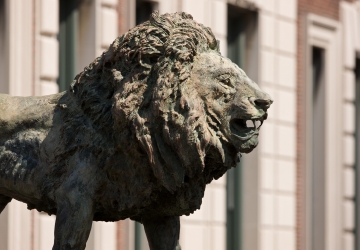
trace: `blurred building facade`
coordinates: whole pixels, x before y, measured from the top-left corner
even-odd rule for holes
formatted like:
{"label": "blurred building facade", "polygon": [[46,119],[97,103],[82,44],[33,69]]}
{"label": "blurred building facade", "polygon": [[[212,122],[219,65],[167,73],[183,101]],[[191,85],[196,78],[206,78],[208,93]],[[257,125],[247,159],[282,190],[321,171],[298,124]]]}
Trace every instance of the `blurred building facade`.
{"label": "blurred building facade", "polygon": [[[180,242],[183,249],[216,250],[360,250],[360,31],[360,0],[141,0],[0,0],[0,92],[15,95],[44,95],[66,90],[73,77],[104,51],[115,38],[137,24],[146,20],[154,9],[161,13],[183,11],[192,14],[195,20],[210,27],[219,41],[221,53],[234,61],[276,101],[269,110],[269,118],[261,129],[259,146],[250,154],[243,157],[239,166],[208,186],[201,209],[190,216],[181,218],[181,228]],[[33,211],[26,210],[26,205],[13,200],[0,216],[0,250],[44,250],[52,247],[55,217]],[[133,250],[148,250],[143,228],[140,224],[128,220],[115,223],[95,222],[86,249]]]}

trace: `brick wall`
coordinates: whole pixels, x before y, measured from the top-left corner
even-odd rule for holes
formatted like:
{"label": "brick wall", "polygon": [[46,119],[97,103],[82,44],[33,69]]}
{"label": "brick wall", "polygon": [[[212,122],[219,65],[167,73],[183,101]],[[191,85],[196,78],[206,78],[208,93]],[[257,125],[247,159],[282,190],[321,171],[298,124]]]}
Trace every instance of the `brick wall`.
{"label": "brick wall", "polygon": [[127,10],[129,9],[128,4],[129,6],[129,1],[127,0],[118,0],[118,5],[117,9],[118,13],[118,34],[121,35],[125,33],[129,28],[129,14]]}

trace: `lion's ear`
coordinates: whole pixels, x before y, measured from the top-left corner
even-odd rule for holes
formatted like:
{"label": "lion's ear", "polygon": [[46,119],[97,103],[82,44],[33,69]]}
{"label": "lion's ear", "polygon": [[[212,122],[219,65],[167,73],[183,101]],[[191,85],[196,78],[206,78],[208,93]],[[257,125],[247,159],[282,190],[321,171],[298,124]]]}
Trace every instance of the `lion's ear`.
{"label": "lion's ear", "polygon": [[216,51],[219,52],[220,52],[220,40],[217,40]]}

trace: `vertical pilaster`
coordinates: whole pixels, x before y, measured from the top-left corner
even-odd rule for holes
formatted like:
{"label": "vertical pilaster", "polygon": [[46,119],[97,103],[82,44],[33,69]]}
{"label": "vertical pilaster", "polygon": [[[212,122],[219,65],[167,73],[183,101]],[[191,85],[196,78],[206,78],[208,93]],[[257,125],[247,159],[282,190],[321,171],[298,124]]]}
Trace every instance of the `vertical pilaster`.
{"label": "vertical pilaster", "polygon": [[35,40],[36,44],[35,51],[35,95],[43,95],[58,93],[58,86],[56,82],[59,74],[59,44],[57,39],[57,35],[59,31],[59,0],[35,0],[36,12],[37,17],[35,31]]}
{"label": "vertical pilaster", "polygon": [[[0,43],[4,50],[2,52],[4,57],[1,58],[1,65],[5,67],[1,72],[4,74],[1,82],[2,86],[0,88],[1,92],[18,96],[27,96],[33,94],[33,38],[32,27],[33,21],[33,1],[30,0],[25,2],[18,0],[5,0],[2,7],[4,23],[2,23],[2,38],[5,38]],[[0,216],[0,230],[1,234],[0,245],[1,250],[31,250],[31,236],[29,232],[31,232],[31,219],[30,212],[26,209],[26,205],[15,200],[12,200]]]}
{"label": "vertical pilaster", "polygon": [[32,58],[33,54],[33,39],[32,29],[33,19],[33,1],[27,1],[24,3],[18,0],[13,1],[7,1],[8,6],[9,24],[8,34],[10,43],[8,48],[9,50],[9,94],[14,95],[33,95],[33,90],[32,82],[33,76]]}

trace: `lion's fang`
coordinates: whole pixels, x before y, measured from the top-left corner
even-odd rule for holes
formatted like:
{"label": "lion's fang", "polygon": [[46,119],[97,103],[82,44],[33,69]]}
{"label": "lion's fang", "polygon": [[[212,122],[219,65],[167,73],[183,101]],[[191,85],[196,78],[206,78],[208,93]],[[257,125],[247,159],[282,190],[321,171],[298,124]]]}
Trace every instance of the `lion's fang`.
{"label": "lion's fang", "polygon": [[255,127],[255,124],[253,120],[247,120],[246,122],[246,126],[249,128],[250,127]]}

